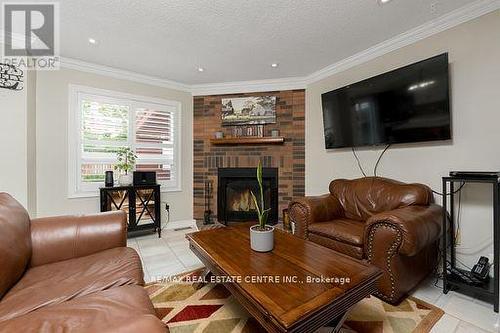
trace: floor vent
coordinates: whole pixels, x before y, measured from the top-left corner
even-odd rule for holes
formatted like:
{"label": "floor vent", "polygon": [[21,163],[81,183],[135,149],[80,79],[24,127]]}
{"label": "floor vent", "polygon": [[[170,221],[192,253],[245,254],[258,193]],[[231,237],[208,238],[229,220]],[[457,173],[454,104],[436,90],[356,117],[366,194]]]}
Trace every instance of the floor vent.
{"label": "floor vent", "polygon": [[191,227],[184,227],[180,228],[175,228],[174,231],[180,231],[192,229]]}

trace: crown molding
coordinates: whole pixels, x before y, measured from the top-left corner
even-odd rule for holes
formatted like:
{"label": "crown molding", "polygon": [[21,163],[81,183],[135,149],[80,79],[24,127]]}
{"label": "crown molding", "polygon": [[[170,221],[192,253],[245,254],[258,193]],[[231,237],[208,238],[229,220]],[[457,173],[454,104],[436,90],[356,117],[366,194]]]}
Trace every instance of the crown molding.
{"label": "crown molding", "polygon": [[305,77],[291,77],[289,78],[272,79],[262,80],[231,82],[221,83],[199,84],[191,85],[191,91],[193,96],[214,95],[229,94],[245,92],[255,92],[278,91],[284,90],[305,89],[307,85],[307,81]]}
{"label": "crown molding", "polygon": [[260,80],[199,84],[191,85],[129,71],[69,58],[61,57],[61,67],[102,75],[115,78],[172,89],[189,92],[194,96],[251,92],[278,91],[282,90],[305,89],[308,85],[376,58],[434,35],[491,12],[500,9],[500,0],[478,0],[428,22],[424,24],[394,37],[347,58],[326,67],[304,77],[296,77]]}
{"label": "crown molding", "polygon": [[496,10],[500,9],[500,0],[478,0],[403,33],[326,67],[304,77],[298,77],[272,80],[252,81],[200,84],[191,86],[193,95],[203,95],[226,94],[242,92],[271,91],[306,88],[310,84],[369,61],[381,56],[429,37]]}
{"label": "crown molding", "polygon": [[101,65],[70,58],[60,57],[60,63],[61,67],[69,69],[77,70],[89,73],[102,75],[118,79],[127,80],[140,83],[188,92],[191,92],[191,86],[189,85],[148,75],[141,74],[134,72]]}
{"label": "crown molding", "polygon": [[394,37],[371,47],[367,49],[317,71],[307,76],[307,83],[310,84],[369,61],[396,50],[415,43],[426,38],[464,23],[496,10],[500,8],[500,0],[479,0],[455,10],[408,31]]}
{"label": "crown molding", "polygon": [[306,81],[304,77],[298,77],[262,80],[234,82],[206,84],[198,84],[190,85],[124,70],[65,57],[61,57],[61,67],[121,79],[173,89],[190,92],[195,96],[203,95],[226,94],[242,92],[254,92],[305,89],[306,85]]}

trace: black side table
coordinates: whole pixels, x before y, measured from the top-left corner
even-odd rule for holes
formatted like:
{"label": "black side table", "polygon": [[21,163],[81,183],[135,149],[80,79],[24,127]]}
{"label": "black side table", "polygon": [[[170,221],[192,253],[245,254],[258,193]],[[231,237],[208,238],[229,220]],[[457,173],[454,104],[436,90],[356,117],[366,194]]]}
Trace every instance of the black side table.
{"label": "black side table", "polygon": [[128,221],[128,232],[151,230],[158,233],[158,236],[161,237],[161,210],[160,185],[132,185],[130,186],[124,186],[104,187],[100,188],[100,202],[101,212],[117,210],[122,210],[127,213]]}
{"label": "black side table", "polygon": [[[499,225],[500,221],[499,216],[499,176],[493,175],[463,175],[444,177],[442,178],[443,194],[443,219],[442,223],[443,231],[443,249],[442,253],[443,271],[443,292],[446,294],[450,290],[454,290],[474,297],[478,297],[493,304],[495,312],[499,312],[499,248],[500,232]],[[446,266],[448,261],[454,269],[456,266],[455,239],[455,224],[454,207],[455,183],[488,183],[492,185],[493,195],[493,244],[494,248],[493,269],[493,278],[483,285],[479,286],[470,285],[447,273]],[[448,207],[449,207],[450,227],[447,233]],[[449,261],[447,251],[450,246]],[[448,194],[450,197],[448,201]]]}

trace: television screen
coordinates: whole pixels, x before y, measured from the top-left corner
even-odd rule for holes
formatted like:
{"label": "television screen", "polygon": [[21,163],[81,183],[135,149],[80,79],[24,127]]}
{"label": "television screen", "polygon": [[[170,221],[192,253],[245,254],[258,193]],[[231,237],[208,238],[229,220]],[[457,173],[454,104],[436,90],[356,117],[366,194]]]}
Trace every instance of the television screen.
{"label": "television screen", "polygon": [[322,94],[322,101],[325,141],[326,148],[354,147],[387,144],[418,142],[451,139],[451,122],[449,102],[448,63],[448,54],[442,54],[426,60],[329,92]]}

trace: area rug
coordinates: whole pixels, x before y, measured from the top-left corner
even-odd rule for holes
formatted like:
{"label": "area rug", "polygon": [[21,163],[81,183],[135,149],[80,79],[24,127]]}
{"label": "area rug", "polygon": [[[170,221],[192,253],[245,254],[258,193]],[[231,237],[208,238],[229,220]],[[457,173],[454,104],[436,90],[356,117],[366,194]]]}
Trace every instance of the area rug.
{"label": "area rug", "polygon": [[[259,333],[265,331],[251,315],[233,298],[228,290],[221,284],[214,284],[208,283],[198,290],[195,284],[182,283],[177,279],[173,282],[165,281],[147,285],[146,288],[156,310],[158,317],[166,323],[171,333]],[[444,312],[436,307],[418,299],[410,297],[406,299],[398,306],[393,306],[374,297],[369,297],[358,303],[351,312],[342,329],[342,333],[428,333]],[[182,275],[181,279],[201,275],[201,270]],[[331,332],[333,328],[323,327],[317,331],[321,333]]]}

